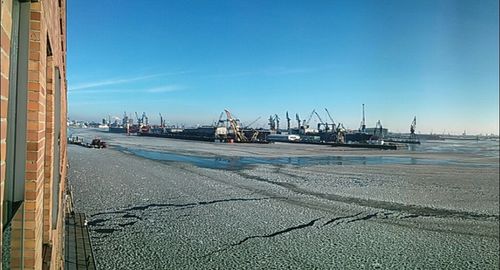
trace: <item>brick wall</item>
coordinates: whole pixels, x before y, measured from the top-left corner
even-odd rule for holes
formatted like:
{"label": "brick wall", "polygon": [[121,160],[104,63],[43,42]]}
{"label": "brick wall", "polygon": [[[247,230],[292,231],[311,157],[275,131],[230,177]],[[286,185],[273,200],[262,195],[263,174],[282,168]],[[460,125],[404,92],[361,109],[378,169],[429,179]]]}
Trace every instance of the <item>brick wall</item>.
{"label": "brick wall", "polygon": [[[64,0],[47,0],[45,1],[34,1],[30,4],[29,43],[29,58],[27,74],[28,80],[28,97],[26,126],[27,130],[26,143],[27,147],[26,160],[24,212],[16,214],[12,221],[12,234],[10,258],[12,270],[22,266],[26,269],[42,269],[42,265],[50,265],[50,269],[61,269],[63,265],[64,205],[63,196],[66,185],[66,95],[66,4]],[[12,1],[18,0],[1,0],[0,55],[1,59],[0,80],[1,84],[0,99],[1,104],[0,117],[0,205],[4,200],[4,190],[6,178],[6,165],[5,161],[7,120],[9,92],[9,62],[12,21]],[[54,97],[54,72],[55,66],[59,68],[61,75],[61,121],[60,125],[61,131],[59,143],[54,130],[54,108],[55,104]],[[44,263],[42,258],[44,245],[53,247],[49,262]],[[54,164],[54,147],[60,143],[60,163]],[[52,211],[59,211],[57,223],[53,227]],[[53,196],[57,196],[59,203],[58,209],[53,209],[52,200]],[[55,172],[60,174],[60,183],[54,182],[54,165],[57,169]],[[59,194],[52,194],[54,184],[60,184]],[[4,207],[0,207],[0,220],[2,217],[1,212]],[[17,251],[16,247],[23,247]]]}

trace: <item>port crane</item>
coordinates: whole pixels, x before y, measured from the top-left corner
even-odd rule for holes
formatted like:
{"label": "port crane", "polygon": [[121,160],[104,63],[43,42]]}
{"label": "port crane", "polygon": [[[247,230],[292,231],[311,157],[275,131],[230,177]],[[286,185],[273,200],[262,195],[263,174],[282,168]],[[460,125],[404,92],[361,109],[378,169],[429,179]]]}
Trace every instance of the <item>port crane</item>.
{"label": "port crane", "polygon": [[329,128],[327,123],[323,121],[320,115],[314,110],[313,111],[314,113],[317,117],[319,121],[319,124],[318,122],[317,127],[319,132],[321,128],[321,125],[323,125],[325,129],[325,132],[327,132]]}
{"label": "port crane", "polygon": [[226,120],[222,120],[224,113],[224,111],[220,113],[218,120],[215,124],[215,126],[220,127],[226,126],[224,125],[225,121]]}
{"label": "port crane", "polygon": [[238,142],[248,142],[248,140],[241,130],[240,129],[237,123],[237,120],[233,118],[233,117],[230,112],[226,109],[223,111],[225,111],[227,118],[227,120],[231,127],[234,133],[235,139]]}
{"label": "port crane", "polygon": [[139,117],[137,112],[135,112],[135,114],[137,121],[138,125],[141,126],[142,124],[142,122],[140,118]]}
{"label": "port crane", "polygon": [[301,120],[298,114],[299,113],[296,113],[297,127],[300,131],[301,125]]}
{"label": "port crane", "polygon": [[278,115],[276,113],[274,118],[276,125],[276,129],[279,134],[280,129],[279,126],[280,119]]}
{"label": "port crane", "polygon": [[249,124],[244,127],[244,129],[248,128],[254,124],[261,119],[261,116],[258,117],[258,118],[253,121]]}
{"label": "port crane", "polygon": [[305,128],[309,127],[309,124],[315,112],[314,108],[310,115],[308,119],[304,124],[304,126]]}
{"label": "port crane", "polygon": [[376,123],[374,131],[374,135],[380,137],[378,138],[383,138],[383,127],[380,120],[379,119]]}
{"label": "port crane", "polygon": [[290,133],[290,122],[291,120],[289,116],[288,111],[286,113],[287,127],[288,132]]}
{"label": "port crane", "polygon": [[[240,134],[247,140],[239,141],[242,142],[246,142],[250,141],[251,142],[255,142],[259,141],[258,135],[259,137],[260,133],[258,130],[253,129],[254,132],[249,140],[244,134],[242,130],[240,130]],[[263,117],[260,116],[254,120],[247,125],[243,127],[243,130],[247,129],[258,121]],[[236,121],[238,121],[237,118]]]}
{"label": "port crane", "polygon": [[276,126],[275,124],[275,120],[271,114],[268,120],[269,120],[269,121],[268,125],[270,126],[270,130],[275,130]]}
{"label": "port crane", "polygon": [[416,127],[417,123],[416,116],[415,116],[411,124],[410,129],[410,139],[416,139],[416,133],[415,135]]}
{"label": "port crane", "polygon": [[341,144],[345,143],[345,138],[346,130],[342,123],[338,123],[337,125],[336,132],[336,142]]}
{"label": "port crane", "polygon": [[145,125],[149,125],[148,118],[145,112],[143,112],[142,116],[141,114],[141,118],[140,119],[137,112],[135,112],[135,117],[136,115],[137,121],[139,126]]}
{"label": "port crane", "polygon": [[365,133],[366,129],[365,116],[365,104],[362,104],[362,121],[360,127],[360,132]]}
{"label": "port crane", "polygon": [[148,118],[145,112],[143,112],[142,117],[142,122],[146,125],[148,125],[149,124],[148,119]]}
{"label": "port crane", "polygon": [[[127,112],[124,112],[122,120],[122,124],[124,127],[128,125],[129,123],[129,118],[126,113]],[[110,122],[112,121],[110,120],[109,120]]]}
{"label": "port crane", "polygon": [[335,122],[334,121],[327,108],[325,108],[325,110],[328,116],[331,121],[332,125],[331,123],[332,129],[331,128],[332,132],[335,132],[336,128]]}
{"label": "port crane", "polygon": [[160,118],[160,127],[163,127],[161,128],[165,127],[165,121],[162,116],[160,112],[159,114]]}

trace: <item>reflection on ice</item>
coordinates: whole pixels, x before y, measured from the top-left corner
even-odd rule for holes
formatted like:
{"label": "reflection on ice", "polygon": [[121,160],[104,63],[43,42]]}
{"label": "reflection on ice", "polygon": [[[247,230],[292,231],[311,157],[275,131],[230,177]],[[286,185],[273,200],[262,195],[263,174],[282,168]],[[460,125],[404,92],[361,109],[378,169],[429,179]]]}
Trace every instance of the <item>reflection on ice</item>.
{"label": "reflection on ice", "polygon": [[467,163],[454,160],[439,160],[399,156],[308,156],[286,157],[261,157],[251,156],[247,157],[231,156],[216,156],[212,157],[185,155],[175,153],[149,150],[145,149],[128,148],[118,147],[119,150],[142,157],[150,159],[171,162],[182,162],[191,164],[199,167],[215,169],[235,170],[242,169],[255,165],[263,164],[272,165],[312,166],[313,165],[374,165],[389,164],[412,165],[448,165],[475,166],[479,167],[490,166],[489,164]]}

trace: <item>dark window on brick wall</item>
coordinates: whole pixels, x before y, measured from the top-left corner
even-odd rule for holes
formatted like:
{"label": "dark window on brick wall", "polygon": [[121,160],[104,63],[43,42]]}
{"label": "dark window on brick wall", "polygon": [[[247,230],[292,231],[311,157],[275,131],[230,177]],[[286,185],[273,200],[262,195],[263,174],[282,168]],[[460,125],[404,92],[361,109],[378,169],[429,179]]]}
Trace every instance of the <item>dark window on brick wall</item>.
{"label": "dark window on brick wall", "polygon": [[14,0],[12,4],[12,20],[10,52],[9,85],[7,120],[6,153],[6,178],[4,184],[3,218],[2,219],[3,224],[2,251],[3,254],[1,263],[3,269],[10,269],[12,265],[23,267],[23,237],[21,232],[23,231],[25,179],[26,153],[27,147],[26,140],[27,108],[28,91],[27,87],[29,44],[29,34],[30,2]]}
{"label": "dark window on brick wall", "polygon": [[60,172],[61,166],[60,162],[61,124],[61,80],[60,71],[58,67],[56,67],[54,77],[54,134],[55,138],[54,143],[54,160],[53,167],[52,206],[52,225],[54,229],[56,228],[58,215],[59,202],[60,180]]}
{"label": "dark window on brick wall", "polygon": [[26,134],[28,83],[28,65],[30,2],[13,1],[11,43],[9,81],[9,100],[7,120],[7,133],[6,178],[4,194],[4,210],[3,219],[4,227],[8,224],[23,201],[24,197],[26,154]]}

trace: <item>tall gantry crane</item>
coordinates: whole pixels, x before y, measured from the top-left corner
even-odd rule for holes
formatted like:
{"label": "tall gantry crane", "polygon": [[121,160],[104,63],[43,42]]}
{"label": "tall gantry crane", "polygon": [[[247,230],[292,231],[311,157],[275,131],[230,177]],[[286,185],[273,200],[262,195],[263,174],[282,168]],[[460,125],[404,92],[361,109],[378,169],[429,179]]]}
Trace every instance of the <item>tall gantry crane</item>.
{"label": "tall gantry crane", "polygon": [[325,108],[325,110],[330,120],[331,120],[332,132],[335,132],[336,128],[335,122],[334,121],[327,108]]}
{"label": "tall gantry crane", "polygon": [[415,135],[416,127],[417,123],[416,116],[415,116],[411,124],[410,129],[410,138],[412,139],[416,139],[416,133]]}
{"label": "tall gantry crane", "polygon": [[336,142],[341,144],[345,143],[345,138],[346,130],[342,123],[338,123],[337,126],[336,131],[335,129],[336,135]]}
{"label": "tall gantry crane", "polygon": [[164,120],[162,115],[160,114],[162,113],[159,113],[160,119],[160,127],[163,127],[161,128],[165,127],[165,120]]}
{"label": "tall gantry crane", "polygon": [[135,114],[137,121],[137,123],[140,127],[142,124],[142,122],[140,118],[139,117],[137,112],[135,112]]}
{"label": "tall gantry crane", "polygon": [[317,117],[319,121],[319,123],[317,124],[318,132],[320,129],[322,124],[324,127],[326,132],[327,130],[328,132],[328,124],[324,122],[319,114],[314,110],[313,111],[314,113]]}
{"label": "tall gantry crane", "polygon": [[289,116],[288,111],[286,113],[287,127],[288,132],[290,133],[290,122],[291,120]]}
{"label": "tall gantry crane", "polygon": [[365,113],[365,104],[362,104],[362,120],[360,129],[361,130],[359,131],[364,133],[366,130]]}
{"label": "tall gantry crane", "polygon": [[309,124],[312,118],[315,113],[315,109],[314,108],[310,115],[307,121],[305,122],[304,127],[305,128],[309,127]]}
{"label": "tall gantry crane", "polygon": [[378,138],[383,138],[383,127],[380,120],[379,119],[376,123],[374,131],[373,130],[374,135],[380,137]]}
{"label": "tall gantry crane", "polygon": [[149,124],[148,119],[148,118],[145,112],[143,112],[142,117],[142,123],[146,125],[147,125]]}
{"label": "tall gantry crane", "polygon": [[218,120],[215,124],[217,127],[225,127],[225,123],[226,121],[222,119],[224,114],[224,111],[220,113]]}
{"label": "tall gantry crane", "polygon": [[280,119],[279,117],[276,113],[274,119],[274,120],[276,124],[276,129],[279,134],[280,127],[279,129],[279,126]]}
{"label": "tall gantry crane", "polygon": [[228,123],[229,123],[231,128],[232,128],[235,138],[236,141],[239,142],[247,142],[248,140],[244,134],[243,134],[238,125],[236,119],[234,119],[230,112],[226,109],[223,111],[225,111],[227,118]]}
{"label": "tall gantry crane", "polygon": [[301,120],[298,114],[299,113],[296,113],[297,127],[300,131],[301,125]]}
{"label": "tall gantry crane", "polygon": [[[125,127],[128,123],[129,125],[129,120],[127,115],[125,111],[122,119],[122,125]],[[111,118],[109,115],[109,122],[111,122]]]}
{"label": "tall gantry crane", "polygon": [[276,126],[275,124],[275,120],[271,114],[268,120],[269,121],[268,125],[270,126],[270,130],[275,130]]}

